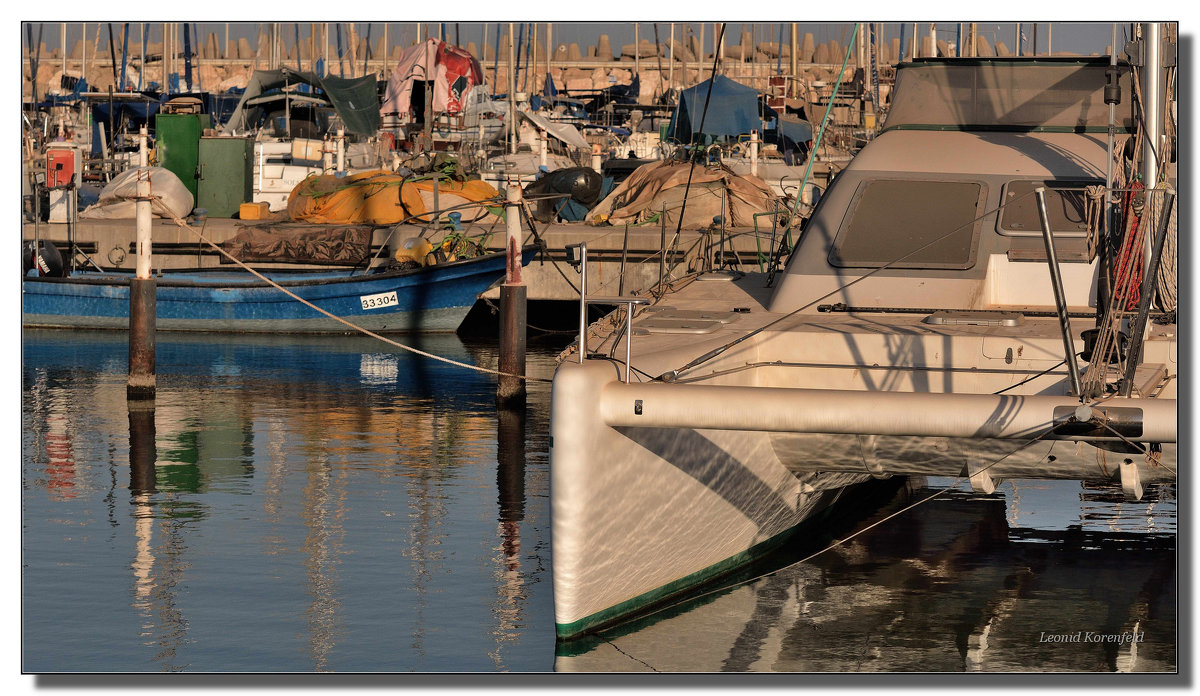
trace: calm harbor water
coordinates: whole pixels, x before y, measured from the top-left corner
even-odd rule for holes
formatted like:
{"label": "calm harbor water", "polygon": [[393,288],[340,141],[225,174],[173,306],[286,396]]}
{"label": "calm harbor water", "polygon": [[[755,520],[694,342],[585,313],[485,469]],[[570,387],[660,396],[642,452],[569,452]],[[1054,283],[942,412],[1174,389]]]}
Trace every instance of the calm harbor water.
{"label": "calm harbor water", "polygon": [[[555,645],[552,601],[547,438],[549,385],[532,382],[525,416],[496,413],[492,377],[406,354],[369,338],[158,336],[158,395],[153,412],[128,410],[125,398],[127,340],[122,333],[28,331],[22,336],[22,667],[25,672],[782,671],[1172,671],[1176,669],[1175,487],[1154,487],[1140,503],[1125,502],[1116,491],[1067,482],[1007,482],[996,497],[945,493],[807,562],[794,561],[952,483],[943,479],[886,487],[834,525],[745,573],[746,582],[724,587],[588,640]],[[495,365],[494,347],[438,336],[403,339],[424,350],[472,364]],[[560,343],[530,343],[530,374],[549,377]],[[1137,642],[1083,641],[1084,632],[1102,636],[1139,635]]]}

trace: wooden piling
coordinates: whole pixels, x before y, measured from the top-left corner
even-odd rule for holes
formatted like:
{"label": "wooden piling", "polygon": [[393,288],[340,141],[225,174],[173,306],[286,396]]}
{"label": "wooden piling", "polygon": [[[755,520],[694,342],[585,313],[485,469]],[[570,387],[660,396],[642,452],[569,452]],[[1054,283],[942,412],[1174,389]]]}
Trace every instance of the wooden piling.
{"label": "wooden piling", "polygon": [[140,134],[139,162],[142,172],[137,183],[136,221],[137,249],[136,278],[130,280],[129,307],[129,342],[127,400],[153,400],[156,394],[155,353],[156,306],[156,282],[151,276],[151,195],[147,161],[147,132],[144,126]]}
{"label": "wooden piling", "polygon": [[527,289],[521,278],[522,254],[520,233],[521,193],[520,185],[514,182],[508,185],[506,207],[506,250],[507,258],[505,282],[500,286],[500,339],[499,370],[504,374],[499,377],[496,397],[497,405],[502,408],[524,408],[526,401],[526,386],[525,382],[526,358]]}
{"label": "wooden piling", "polygon": [[156,288],[156,281],[152,278],[135,278],[130,281],[129,352],[127,394],[127,400],[153,400],[156,395],[155,350]]}

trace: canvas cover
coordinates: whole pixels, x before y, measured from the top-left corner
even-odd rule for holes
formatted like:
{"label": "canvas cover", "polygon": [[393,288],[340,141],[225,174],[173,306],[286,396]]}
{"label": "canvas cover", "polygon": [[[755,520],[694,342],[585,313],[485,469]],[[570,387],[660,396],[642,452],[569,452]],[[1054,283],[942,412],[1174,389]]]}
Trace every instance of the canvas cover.
{"label": "canvas cover", "polygon": [[365,137],[374,136],[381,124],[381,117],[378,109],[377,80],[373,74],[357,78],[341,78],[330,75],[321,77],[313,73],[293,70],[285,67],[278,70],[255,70],[238,104],[226,125],[228,129],[244,132],[260,119],[260,107],[246,104],[249,100],[271,91],[294,85],[305,84],[323,91],[344,124],[346,131]]}
{"label": "canvas cover", "polygon": [[[310,176],[294,188],[289,198],[287,212],[290,220],[329,224],[366,224],[383,225],[404,222],[430,222],[428,213],[434,210],[433,197],[434,180],[430,178],[415,181],[396,173],[384,170],[376,170],[340,177],[329,175]],[[452,208],[461,215],[462,223],[496,221],[495,211],[501,206],[496,189],[481,180],[456,181],[444,178],[438,182],[438,205],[443,211]]]}
{"label": "canvas cover", "polygon": [[709,226],[715,217],[724,214],[728,226],[754,226],[753,214],[775,210],[776,199],[766,182],[755,176],[739,176],[723,165],[713,168],[696,166],[691,173],[691,183],[686,208],[683,198],[692,164],[669,160],[648,163],[638,168],[588,214],[590,224],[636,224],[650,219],[654,214],[665,212],[668,225],[678,224],[681,214],[684,229],[697,229]]}
{"label": "canvas cover", "polygon": [[458,114],[466,109],[466,94],[475,86],[483,83],[483,71],[477,60],[469,52],[433,38],[429,39],[404,51],[392,72],[379,114],[396,114],[413,118],[411,100],[414,81],[433,81],[434,85],[432,109],[435,114],[443,113]]}
{"label": "canvas cover", "polygon": [[139,179],[149,179],[152,198],[152,214],[166,218],[183,218],[193,210],[194,197],[184,184],[173,172],[161,167],[142,167],[127,170],[116,177],[103,188],[96,203],[87,208],[78,215],[82,219],[136,219],[137,186]]}

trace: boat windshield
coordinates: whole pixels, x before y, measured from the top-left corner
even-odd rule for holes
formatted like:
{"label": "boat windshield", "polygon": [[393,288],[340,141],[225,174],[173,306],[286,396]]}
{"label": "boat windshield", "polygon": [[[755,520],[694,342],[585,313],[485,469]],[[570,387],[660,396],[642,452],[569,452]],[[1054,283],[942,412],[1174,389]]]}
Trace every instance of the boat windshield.
{"label": "boat windshield", "polygon": [[[1103,100],[1108,60],[947,59],[903,64],[897,73],[893,100],[883,130],[902,128],[913,129],[1085,131],[1107,132],[1109,109]],[[1130,99],[1126,98],[1117,108],[1117,129],[1132,130]],[[1129,68],[1120,65],[1120,82],[1123,95],[1129,95]]]}

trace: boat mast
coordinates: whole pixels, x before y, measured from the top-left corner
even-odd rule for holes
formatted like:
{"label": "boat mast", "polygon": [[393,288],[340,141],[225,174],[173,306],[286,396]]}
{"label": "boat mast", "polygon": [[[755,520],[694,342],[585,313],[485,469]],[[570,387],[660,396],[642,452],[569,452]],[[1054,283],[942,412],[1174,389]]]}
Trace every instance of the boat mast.
{"label": "boat mast", "polygon": [[515,73],[515,44],[513,38],[515,34],[514,23],[509,22],[508,61],[508,116],[509,150],[510,154],[516,154],[516,120],[515,97],[516,82]]}
{"label": "boat mast", "polygon": [[1156,187],[1159,175],[1159,155],[1161,151],[1162,129],[1161,119],[1162,109],[1162,82],[1161,31],[1159,23],[1143,23],[1141,29],[1145,60],[1143,69],[1144,123],[1147,148],[1142,161],[1141,172],[1144,186],[1148,189]]}

